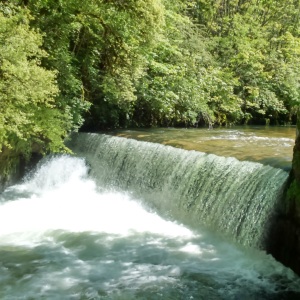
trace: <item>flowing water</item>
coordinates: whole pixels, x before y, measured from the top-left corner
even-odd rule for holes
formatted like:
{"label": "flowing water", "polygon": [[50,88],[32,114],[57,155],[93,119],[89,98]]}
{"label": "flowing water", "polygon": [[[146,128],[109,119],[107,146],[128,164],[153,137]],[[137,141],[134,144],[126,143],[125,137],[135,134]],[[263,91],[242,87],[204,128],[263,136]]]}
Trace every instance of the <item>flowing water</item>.
{"label": "flowing water", "polygon": [[228,238],[232,238],[242,244],[262,248],[268,235],[268,228],[280,208],[279,201],[283,186],[287,179],[288,173],[281,169],[275,168],[257,163],[245,161],[241,162],[234,158],[229,158],[193,151],[184,150],[155,143],[141,142],[135,140],[99,134],[82,134],[74,136],[70,146],[77,154],[85,158],[91,166],[91,174],[101,186],[117,188],[123,191],[129,191],[139,198],[144,199],[146,203],[165,217],[170,217],[196,228],[201,224],[217,231],[222,231]]}
{"label": "flowing water", "polygon": [[224,127],[211,129],[201,128],[188,129],[164,128],[136,130],[124,130],[111,132],[111,134],[123,137],[133,138],[138,140],[145,141],[155,142],[189,150],[195,150],[227,157],[234,157],[240,160],[249,161],[254,161],[289,170],[291,165],[292,155],[292,149],[295,141],[296,131],[295,127],[291,126],[265,126],[234,126],[236,127],[222,128]]}
{"label": "flowing water", "polygon": [[273,214],[269,212],[271,206],[276,204],[287,176],[287,172],[269,166],[169,147],[103,135],[83,134],[74,137],[71,146],[81,157],[59,156],[47,158],[20,183],[5,190],[0,196],[0,299],[8,300],[29,299],[197,299],[300,299],[300,279],[289,269],[281,265],[259,248],[264,239],[263,227],[267,228]]}

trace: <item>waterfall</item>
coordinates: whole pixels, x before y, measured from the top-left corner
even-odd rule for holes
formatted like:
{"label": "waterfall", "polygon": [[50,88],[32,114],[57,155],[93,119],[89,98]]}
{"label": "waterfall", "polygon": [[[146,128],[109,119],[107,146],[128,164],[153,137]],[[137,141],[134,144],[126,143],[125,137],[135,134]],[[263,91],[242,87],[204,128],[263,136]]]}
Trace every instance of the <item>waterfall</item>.
{"label": "waterfall", "polygon": [[[253,196],[265,190],[249,175],[254,174],[275,194],[280,191],[280,174],[284,182],[284,174],[257,164],[242,165],[236,160],[180,150],[155,144],[91,134],[80,134],[71,141],[72,149],[85,158],[60,155],[46,157],[17,184],[9,187],[0,194],[0,299],[107,299],[111,300],[201,299],[230,300],[238,299],[285,300],[300,299],[300,279],[290,269],[286,268],[264,251],[238,245],[227,240],[231,229],[240,241],[247,235],[247,231],[255,227],[249,223],[259,224],[263,215],[271,214],[263,207],[257,208],[258,197]],[[267,206],[270,210],[277,202],[265,193],[260,200],[270,202]],[[238,193],[246,193],[244,203],[254,202],[243,208]],[[254,208],[259,215],[255,221],[247,218]],[[251,234],[260,234],[260,230],[250,233],[246,239],[251,244],[253,239]],[[273,188],[263,177],[272,175]],[[223,239],[205,226],[225,235]],[[237,181],[234,174],[242,173]],[[239,211],[245,209],[245,216]]]}
{"label": "waterfall", "polygon": [[176,219],[191,227],[204,226],[234,240],[239,243],[248,246],[264,249],[270,225],[278,210],[280,196],[288,175],[284,170],[279,169],[252,162],[242,162],[234,158],[227,158],[195,151],[188,151],[154,143],[144,142],[101,134],[87,133],[80,133],[72,136],[71,140],[67,143],[76,155],[85,158],[91,167],[91,174],[98,183],[130,192],[144,200],[148,205],[167,217]]}

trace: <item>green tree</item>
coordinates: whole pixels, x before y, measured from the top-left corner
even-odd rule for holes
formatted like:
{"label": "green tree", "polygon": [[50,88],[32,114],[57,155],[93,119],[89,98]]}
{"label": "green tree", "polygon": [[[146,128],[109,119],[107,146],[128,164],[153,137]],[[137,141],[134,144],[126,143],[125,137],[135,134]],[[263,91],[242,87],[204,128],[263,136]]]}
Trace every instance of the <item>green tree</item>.
{"label": "green tree", "polygon": [[50,56],[43,62],[46,66],[58,70],[58,82],[61,92],[59,96],[61,106],[68,107],[78,124],[81,125],[85,102],[81,101],[82,97],[93,105],[85,116],[87,128],[98,129],[102,126],[120,126],[120,115],[128,114],[132,109],[133,104],[136,99],[135,90],[135,83],[143,74],[146,54],[155,42],[160,30],[160,25],[163,21],[163,6],[160,0],[112,1],[86,1],[72,0],[50,1],[32,1],[16,1],[27,6],[36,18],[31,24],[45,33],[44,46]]}
{"label": "green tree", "polygon": [[202,121],[206,123],[229,123],[237,118],[240,113],[240,108],[233,91],[235,81],[229,72],[223,72],[208,51],[208,39],[203,30],[193,22],[187,13],[193,3],[185,1],[169,1],[164,1],[165,7],[165,24],[162,30],[161,37],[157,45],[147,57],[148,62],[145,76],[141,78],[138,87],[138,100],[136,105],[134,118],[138,124],[148,125],[179,125],[190,126]]}
{"label": "green tree", "polygon": [[294,111],[293,107],[299,100],[299,84],[298,80],[299,60],[299,1],[286,0],[282,1],[272,0],[263,0],[259,1],[249,0],[239,1],[235,0],[225,1],[196,0],[191,13],[201,25],[203,24],[211,37],[211,51],[222,68],[232,73],[238,84],[234,87],[234,91],[241,104],[245,123],[253,117],[256,121],[264,120],[276,122],[280,120],[286,122],[290,121],[291,115]]}
{"label": "green tree", "polygon": [[59,92],[56,83],[56,72],[47,70],[41,66],[41,60],[48,55],[41,49],[42,41],[42,35],[35,30],[30,29],[29,25],[30,15],[28,11],[24,9],[19,9],[11,5],[0,5],[0,12],[0,131],[0,157],[2,173],[8,172],[18,161],[19,156],[28,158],[32,152],[46,153],[48,151],[54,152],[67,150],[62,142],[70,127],[70,122],[68,113],[57,108],[55,98]]}

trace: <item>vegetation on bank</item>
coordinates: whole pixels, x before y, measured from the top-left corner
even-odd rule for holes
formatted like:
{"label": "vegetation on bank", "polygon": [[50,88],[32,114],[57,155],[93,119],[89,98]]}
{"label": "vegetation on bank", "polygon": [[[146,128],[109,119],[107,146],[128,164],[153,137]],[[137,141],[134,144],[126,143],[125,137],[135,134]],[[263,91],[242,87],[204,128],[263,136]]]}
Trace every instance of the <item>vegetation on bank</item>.
{"label": "vegetation on bank", "polygon": [[16,157],[28,157],[33,152],[41,153],[67,151],[63,142],[69,132],[80,128],[87,130],[131,126],[195,126],[207,124],[224,125],[237,123],[286,124],[294,120],[300,97],[300,2],[292,0],[101,0],[92,1],[72,0],[0,0],[0,166],[2,174],[13,167]]}

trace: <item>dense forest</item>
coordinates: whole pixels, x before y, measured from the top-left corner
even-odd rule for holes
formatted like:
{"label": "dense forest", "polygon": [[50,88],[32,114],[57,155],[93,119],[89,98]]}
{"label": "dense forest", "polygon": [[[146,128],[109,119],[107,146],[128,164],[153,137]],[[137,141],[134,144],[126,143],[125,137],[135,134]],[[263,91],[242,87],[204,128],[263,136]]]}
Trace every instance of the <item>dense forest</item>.
{"label": "dense forest", "polygon": [[87,0],[0,0],[0,162],[2,175],[12,167],[16,157],[28,158],[32,152],[40,153],[68,151],[64,145],[64,138],[72,131],[79,129],[93,131],[110,128],[145,126],[191,126],[245,124],[289,124],[294,121],[300,97],[300,0]]}

